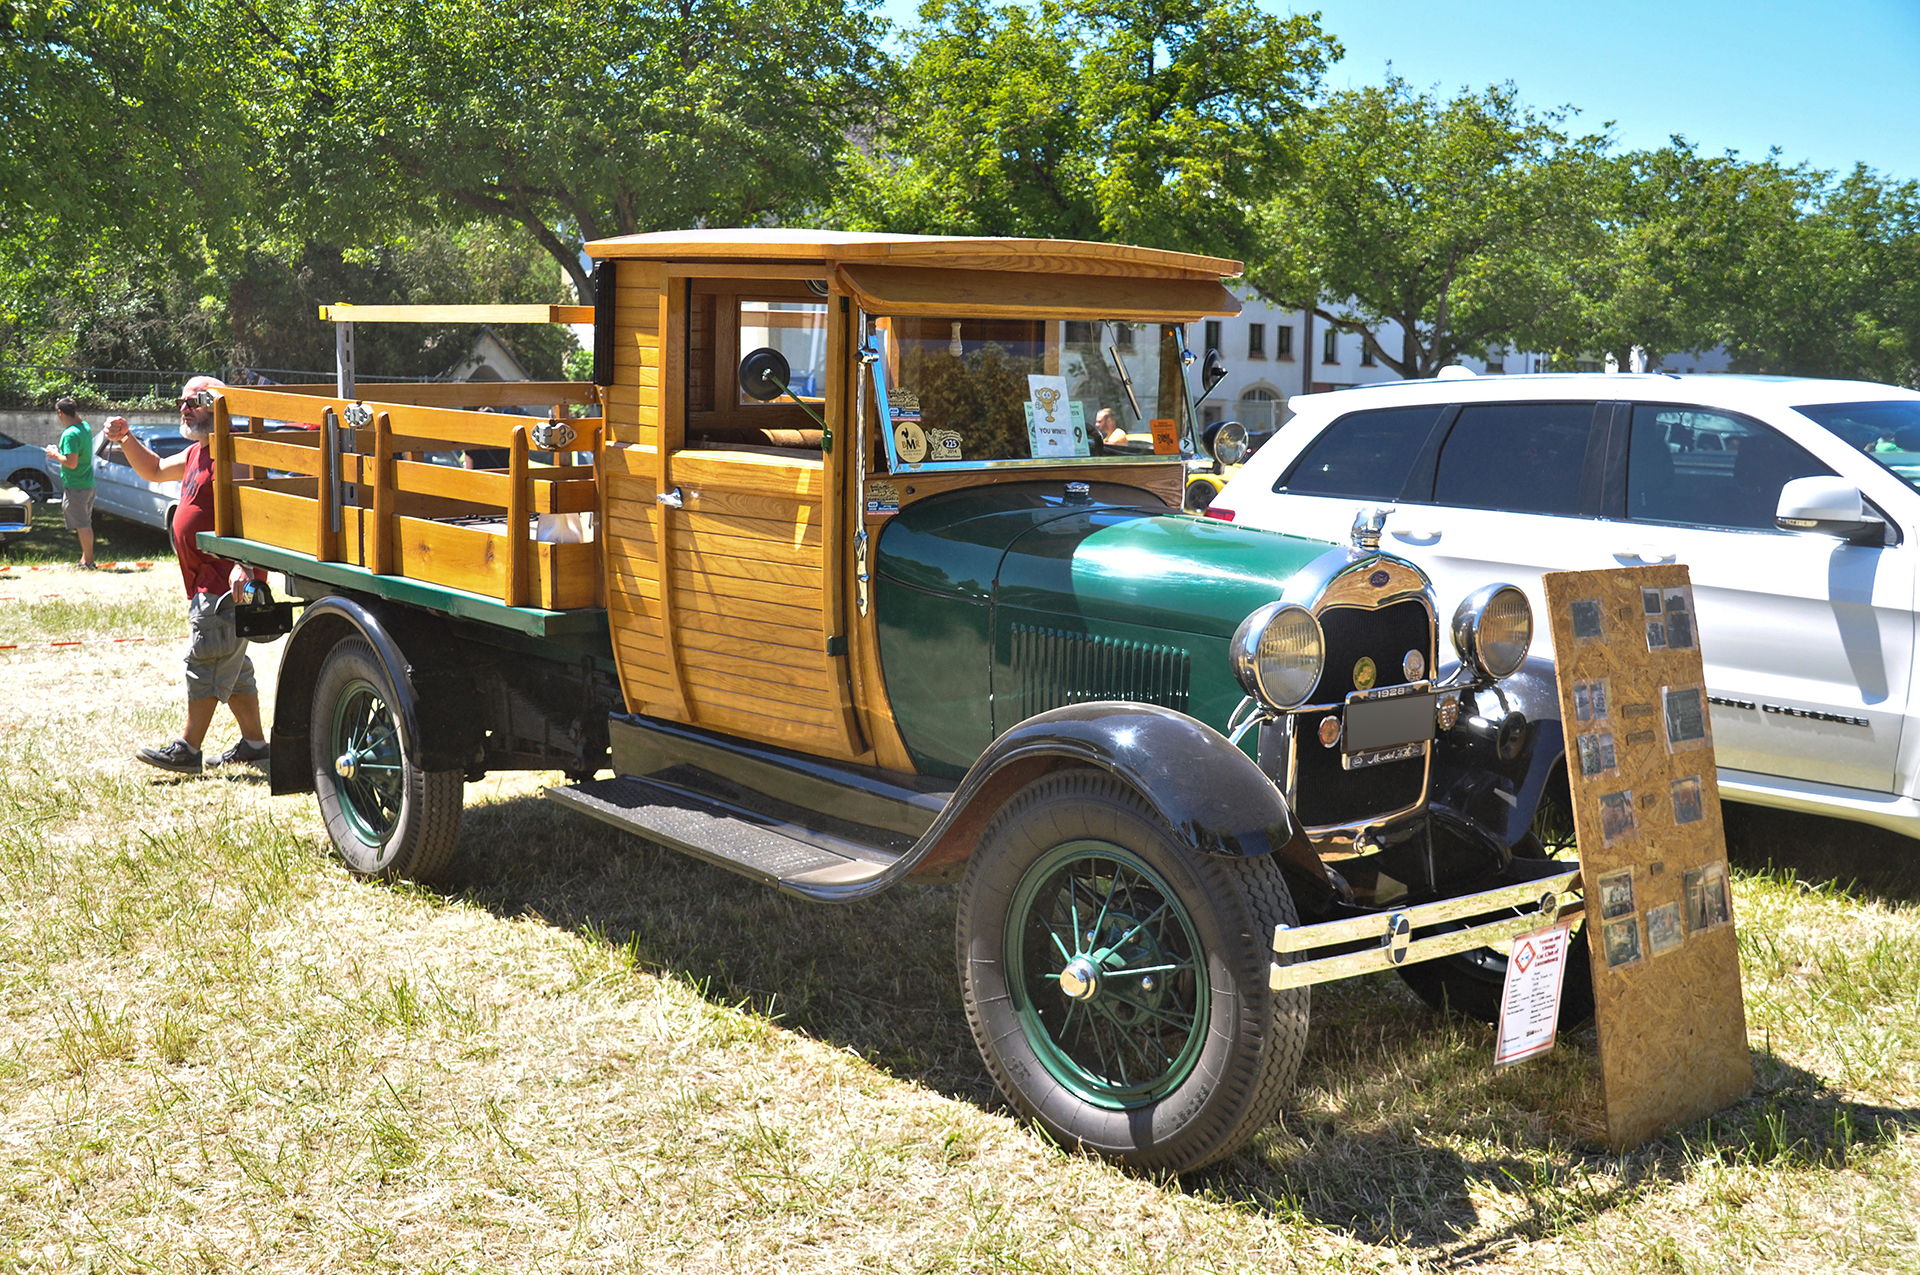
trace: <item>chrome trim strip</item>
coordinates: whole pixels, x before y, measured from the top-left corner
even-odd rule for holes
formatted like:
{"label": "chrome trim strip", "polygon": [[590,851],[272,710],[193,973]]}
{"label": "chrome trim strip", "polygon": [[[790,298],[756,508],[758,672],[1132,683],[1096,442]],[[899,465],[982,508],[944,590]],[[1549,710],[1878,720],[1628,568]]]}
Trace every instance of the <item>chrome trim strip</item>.
{"label": "chrome trim strip", "polygon": [[[1389,912],[1300,927],[1277,926],[1271,947],[1283,957],[1324,947],[1378,938],[1380,947],[1325,957],[1271,962],[1268,986],[1275,991],[1321,983],[1448,956],[1539,929],[1584,910],[1577,868],[1555,876]],[[1514,916],[1501,917],[1480,925],[1408,942],[1412,930],[1495,911],[1504,908],[1529,909]]]}

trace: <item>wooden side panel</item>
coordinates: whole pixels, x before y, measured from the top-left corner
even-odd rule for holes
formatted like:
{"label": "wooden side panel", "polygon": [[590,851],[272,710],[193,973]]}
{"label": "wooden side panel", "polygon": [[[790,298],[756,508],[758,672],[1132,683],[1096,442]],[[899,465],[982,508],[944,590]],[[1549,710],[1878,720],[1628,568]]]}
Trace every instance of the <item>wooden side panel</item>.
{"label": "wooden side panel", "polygon": [[615,294],[614,383],[601,391],[611,444],[659,448],[661,407],[659,390],[663,359],[660,297],[666,282],[663,268],[653,263],[622,261],[616,271]]}
{"label": "wooden side panel", "polygon": [[233,534],[300,553],[314,554],[317,521],[314,509],[316,500],[282,492],[236,485],[233,489],[235,508]]}
{"label": "wooden side panel", "polygon": [[660,458],[626,449],[608,448],[609,470],[602,478],[607,500],[603,536],[606,602],[624,694],[631,711],[678,720],[690,720],[670,640],[672,630],[663,596],[661,553],[663,507],[656,502],[657,481],[643,469]]}

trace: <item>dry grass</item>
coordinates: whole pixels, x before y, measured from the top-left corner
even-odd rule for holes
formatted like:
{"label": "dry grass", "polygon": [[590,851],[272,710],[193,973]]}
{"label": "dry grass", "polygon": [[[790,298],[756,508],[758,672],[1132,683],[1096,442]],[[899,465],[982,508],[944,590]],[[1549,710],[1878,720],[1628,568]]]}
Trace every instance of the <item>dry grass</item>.
{"label": "dry grass", "polygon": [[177,576],[165,568],[119,576],[16,572],[0,593],[61,592],[61,599],[0,603],[0,659],[18,728],[0,731],[0,1271],[159,1269],[1130,1271],[1406,1270],[1417,1266],[1621,1271],[1920,1270],[1920,913],[1895,894],[1806,884],[1785,873],[1743,872],[1736,891],[1760,1094],[1724,1115],[1624,1158],[1596,1151],[1592,1037],[1570,1039],[1545,1060],[1494,1076],[1487,1029],[1439,1021],[1390,980],[1362,980],[1318,992],[1309,1060],[1283,1121],[1228,1166],[1178,1182],[1147,1181],[1059,1151],[1004,1116],[968,1039],[951,972],[951,893],[913,888],[845,909],[814,908],[563,815],[533,797],[542,776],[500,776],[471,787],[459,878],[443,893],[360,885],[329,858],[309,799],[272,799],[252,772],[174,782],[127,759],[179,726],[177,647],[89,640],[178,630]]}

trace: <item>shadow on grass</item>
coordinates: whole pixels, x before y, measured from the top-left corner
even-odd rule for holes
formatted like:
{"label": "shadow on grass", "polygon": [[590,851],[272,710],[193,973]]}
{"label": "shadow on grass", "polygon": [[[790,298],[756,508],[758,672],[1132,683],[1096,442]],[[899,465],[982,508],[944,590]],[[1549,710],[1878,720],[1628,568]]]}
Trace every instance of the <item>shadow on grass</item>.
{"label": "shadow on grass", "polygon": [[1730,863],[1751,872],[1775,868],[1811,885],[1831,886],[1865,901],[1892,903],[1920,903],[1920,841],[1880,827],[1808,814],[1725,801],[1722,806]]}
{"label": "shadow on grass", "polygon": [[[1546,1057],[1496,1074],[1491,1068],[1492,1028],[1433,1014],[1393,977],[1381,974],[1316,989],[1310,1047],[1282,1120],[1226,1164],[1188,1175],[1170,1188],[1326,1228],[1370,1244],[1416,1245],[1436,1264],[1469,1265],[1510,1244],[1563,1231],[1679,1181],[1709,1162],[1776,1163],[1784,1167],[1841,1165],[1920,1125],[1920,1111],[1847,1102],[1816,1077],[1756,1051],[1759,1096],[1629,1155],[1607,1155],[1593,1031],[1576,1032]],[[1001,1106],[974,1046],[956,988],[952,888],[904,887],[852,906],[797,902],[746,879],[561,812],[530,796],[468,805],[452,890],[503,917],[533,917],[617,949],[634,968],[685,981],[710,1001],[746,1007],[800,1033],[846,1048],[900,1078],[986,1109]]]}

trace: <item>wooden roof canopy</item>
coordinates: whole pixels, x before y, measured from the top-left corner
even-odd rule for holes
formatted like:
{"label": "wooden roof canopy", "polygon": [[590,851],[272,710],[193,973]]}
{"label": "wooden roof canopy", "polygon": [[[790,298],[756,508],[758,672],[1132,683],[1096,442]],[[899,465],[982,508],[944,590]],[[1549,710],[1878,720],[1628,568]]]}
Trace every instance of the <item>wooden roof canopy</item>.
{"label": "wooden roof canopy", "polygon": [[787,276],[797,267],[818,268],[818,277],[830,277],[871,313],[902,315],[976,315],[986,317],[1031,317],[1036,310],[1058,317],[1173,322],[1240,313],[1240,302],[1221,282],[1243,272],[1239,261],[1134,246],[1080,241],[952,236],[915,236],[795,229],[727,229],[652,233],[595,241],[585,245],[588,256],[602,260],[641,260],[668,265],[670,274],[699,275],[704,265],[737,277],[745,266],[765,265]]}

